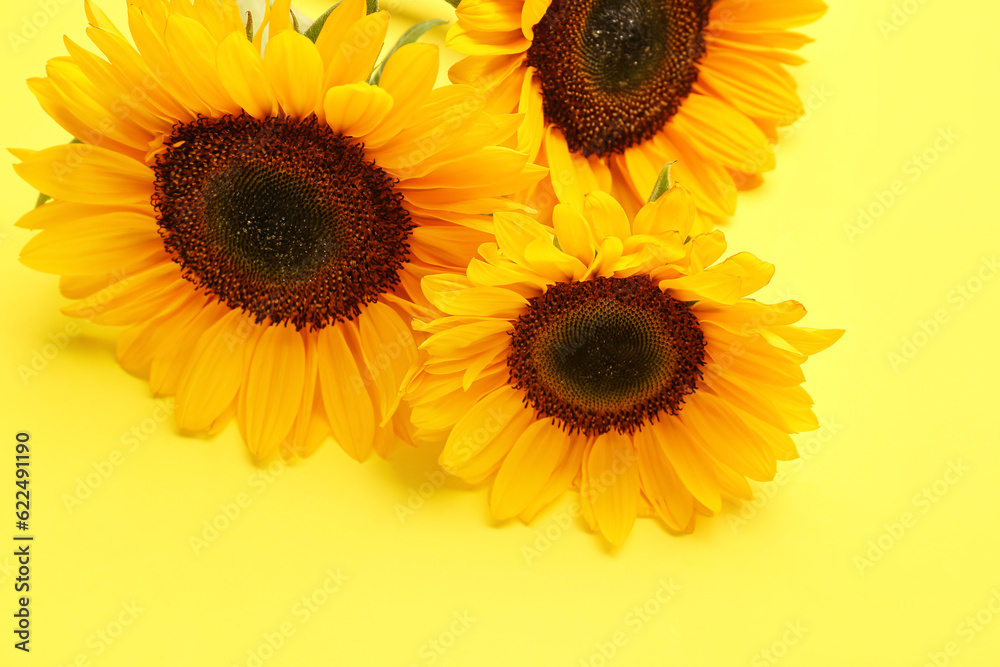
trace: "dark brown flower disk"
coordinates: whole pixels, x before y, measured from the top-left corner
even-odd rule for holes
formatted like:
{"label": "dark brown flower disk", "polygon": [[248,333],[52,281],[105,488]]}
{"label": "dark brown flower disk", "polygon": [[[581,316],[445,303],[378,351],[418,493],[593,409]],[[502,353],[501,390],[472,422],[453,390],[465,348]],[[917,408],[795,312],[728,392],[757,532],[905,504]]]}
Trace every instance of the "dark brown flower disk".
{"label": "dark brown flower disk", "polygon": [[604,278],[552,285],[545,293],[530,300],[529,309],[515,324],[508,351],[508,366],[511,385],[525,392],[525,402],[541,417],[553,417],[566,431],[598,436],[613,429],[629,435],[664,412],[675,414],[701,378],[706,342],[696,317],[691,312],[687,304],[664,293],[646,275],[626,278]]}
{"label": "dark brown flower disk", "polygon": [[259,119],[243,114],[178,124],[155,164],[155,193],[152,200],[167,251],[183,268],[183,276],[232,308],[249,312],[256,321],[289,322],[298,328],[317,329],[359,316],[362,307],[399,284],[398,273],[409,256],[408,239],[414,226],[395,187],[396,181],[364,156],[364,147],[333,132],[312,116],[305,119],[277,118]]}
{"label": "dark brown flower disk", "polygon": [[535,28],[525,64],[535,68],[541,83],[545,120],[562,130],[571,151],[605,157],[652,138],[677,112],[698,77],[698,62],[705,50],[703,34],[708,22],[712,0],[555,0]]}

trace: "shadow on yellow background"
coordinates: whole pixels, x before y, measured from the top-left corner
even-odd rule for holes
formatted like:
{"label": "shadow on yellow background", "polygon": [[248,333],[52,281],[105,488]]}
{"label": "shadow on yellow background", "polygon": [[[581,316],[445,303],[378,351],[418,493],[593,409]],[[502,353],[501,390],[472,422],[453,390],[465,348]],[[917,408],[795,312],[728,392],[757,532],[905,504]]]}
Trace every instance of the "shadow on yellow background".
{"label": "shadow on yellow background", "polygon": [[[233,426],[212,441],[178,436],[167,401],[151,397],[147,384],[126,374],[113,359],[116,331],[62,317],[56,277],[30,271],[16,261],[29,232],[11,226],[36,195],[14,175],[5,156],[0,254],[3,359],[0,482],[6,517],[0,526],[2,665],[561,665],[792,666],[889,665],[978,667],[999,664],[1000,620],[997,346],[1000,229],[987,197],[995,190],[1000,137],[996,129],[999,7],[983,2],[975,9],[937,0],[849,1],[835,3],[824,20],[806,30],[818,40],[802,52],[811,62],[795,71],[809,114],[784,132],[776,169],[761,189],[744,195],[727,233],[731,251],[749,250],[778,267],[762,298],[799,298],[810,310],[805,326],[847,328],[844,340],[805,366],[823,428],[797,437],[802,459],[784,464],[752,503],[729,505],[689,536],[673,537],[653,521],[640,520],[625,546],[613,552],[583,527],[569,496],[530,525],[490,522],[484,493],[441,475],[431,450],[402,452],[392,460],[357,464],[332,444],[304,462],[255,467]],[[68,139],[39,109],[23,80],[43,73],[46,59],[64,54],[63,33],[85,44],[83,3],[71,0],[7,3],[2,10],[3,146],[42,148]],[[15,651],[14,448],[17,431],[32,434],[31,653]],[[451,15],[446,3],[403,3],[411,16]],[[103,8],[123,26],[123,3],[106,1]],[[412,18],[397,17],[390,43]],[[30,23],[51,8],[40,28]],[[319,2],[300,5],[318,15]]]}

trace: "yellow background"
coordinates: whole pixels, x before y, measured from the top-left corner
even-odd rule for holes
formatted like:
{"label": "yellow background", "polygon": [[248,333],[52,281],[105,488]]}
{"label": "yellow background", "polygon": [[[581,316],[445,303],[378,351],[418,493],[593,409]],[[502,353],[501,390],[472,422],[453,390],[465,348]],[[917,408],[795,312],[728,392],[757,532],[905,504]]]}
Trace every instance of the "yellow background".
{"label": "yellow background", "polygon": [[[746,194],[728,231],[731,251],[750,250],[779,267],[764,297],[798,298],[811,310],[804,325],[847,328],[844,340],[805,365],[824,431],[797,437],[808,458],[782,466],[781,481],[762,485],[757,503],[729,506],[689,536],[673,537],[652,520],[641,520],[624,546],[612,552],[573,515],[570,496],[531,525],[490,522],[485,492],[449,479],[440,489],[434,451],[412,451],[359,465],[331,444],[307,461],[266,470],[253,466],[234,427],[209,441],[178,437],[164,404],[114,362],[115,330],[84,323],[69,337],[56,277],[29,271],[15,259],[30,233],[11,226],[36,196],[2,160],[0,411],[0,662],[4,665],[254,665],[270,635],[278,650],[263,650],[263,665],[647,665],[952,665],[970,667],[999,664],[1000,610],[997,350],[1000,283],[990,266],[1000,247],[997,213],[988,205],[997,189],[998,7],[995,3],[949,3],[942,0],[854,0],[835,4],[824,20],[806,30],[818,40],[802,52],[811,62],[795,71],[810,115],[784,133],[776,170],[760,190]],[[64,54],[63,33],[85,44],[82,2],[52,0],[58,11],[16,54],[9,41],[44,4],[38,0],[3,4],[2,145],[39,148],[66,141],[66,135],[41,112],[23,82],[42,74],[46,58]],[[13,650],[13,441],[17,430],[30,430],[32,447],[32,653]],[[213,521],[226,528],[201,547],[191,543]],[[451,11],[441,3],[404,3],[410,13]],[[24,382],[19,372],[38,353],[41,371]],[[123,3],[107,1],[104,8],[120,19]],[[859,208],[873,216],[858,226]],[[315,16],[319,3],[301,4]]]}

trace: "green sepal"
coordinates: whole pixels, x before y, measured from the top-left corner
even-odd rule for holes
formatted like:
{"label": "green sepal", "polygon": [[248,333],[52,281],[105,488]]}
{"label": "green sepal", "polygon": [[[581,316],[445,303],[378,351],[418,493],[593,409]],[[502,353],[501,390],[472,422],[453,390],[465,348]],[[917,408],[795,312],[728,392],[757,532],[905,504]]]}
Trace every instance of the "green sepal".
{"label": "green sepal", "polygon": [[254,27],[252,13],[249,11],[246,12],[247,17],[246,24],[246,34],[248,41],[253,42],[254,34]]}
{"label": "green sepal", "polygon": [[396,43],[373,73],[368,82],[376,86],[379,83],[385,64],[392,55],[400,48],[405,45],[415,42],[427,32],[437,26],[448,22],[442,19],[429,19],[416,24],[412,26],[402,34]]}
{"label": "green sepal", "polygon": [[663,167],[658,177],[648,201],[653,202],[655,201],[672,187],[670,177],[670,169],[672,165],[676,163],[676,160],[668,163]]}
{"label": "green sepal", "polygon": [[448,4],[457,9],[460,3],[460,0],[445,0]]}
{"label": "green sepal", "polygon": [[303,34],[313,42],[315,43],[319,36],[329,16],[336,7],[341,3],[337,2],[316,19],[306,30]]}
{"label": "green sepal", "polygon": [[[36,200],[35,208],[41,206],[52,199],[52,197],[44,193],[40,192]],[[82,144],[82,141],[74,137],[69,143],[72,144]]]}

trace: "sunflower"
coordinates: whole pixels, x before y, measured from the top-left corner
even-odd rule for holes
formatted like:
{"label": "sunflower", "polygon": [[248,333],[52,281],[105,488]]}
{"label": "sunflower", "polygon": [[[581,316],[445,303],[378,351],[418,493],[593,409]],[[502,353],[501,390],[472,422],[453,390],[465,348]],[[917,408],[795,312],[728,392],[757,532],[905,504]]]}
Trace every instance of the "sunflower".
{"label": "sunflower", "polygon": [[583,193],[596,188],[612,193],[633,216],[652,187],[663,164],[677,159],[676,178],[690,190],[699,209],[708,214],[708,223],[734,214],[737,189],[748,189],[762,183],[762,174],[775,166],[772,144],[778,140],[777,127],[796,120],[804,110],[786,66],[804,62],[790,51],[811,41],[806,36],[786,30],[818,19],[827,9],[822,0],[517,0],[462,0],[457,9],[458,22],[449,31],[447,44],[468,56],[450,69],[452,82],[476,85],[490,92],[491,108],[505,113],[515,109],[526,117],[517,135],[517,146],[537,162],[552,167],[551,177],[526,195],[533,205],[546,212],[557,201],[579,201]]}
{"label": "sunflower", "polygon": [[492,478],[489,506],[498,520],[518,516],[527,521],[574,484],[580,489],[585,520],[617,545],[627,537],[638,514],[657,514],[673,531],[692,531],[695,513],[718,513],[723,497],[751,498],[747,479],[772,480],[777,462],[798,456],[789,434],[818,428],[800,366],[809,356],[833,344],[844,332],[792,326],[806,314],[799,302],[763,303],[746,297],[768,283],[774,267],[745,252],[716,263],[727,247],[721,230],[689,236],[698,216],[691,195],[678,185],[641,209],[632,221],[613,197],[599,190],[584,195],[582,208],[564,202],[553,209],[554,230],[516,212],[496,215],[496,243],[484,244],[465,272],[430,275],[422,281],[427,298],[445,314],[420,326],[430,335],[421,345],[429,357],[409,386],[413,420],[425,436],[446,439],[439,463],[448,471],[475,484]]}
{"label": "sunflower", "polygon": [[21,259],[30,268],[61,275],[60,291],[74,301],[63,312],[101,324],[127,327],[118,338],[117,356],[124,369],[148,379],[154,394],[176,396],[176,420],[182,432],[219,432],[234,416],[254,457],[308,455],[329,435],[358,461],[409,438],[407,408],[400,405],[401,384],[417,357],[417,342],[409,322],[424,304],[418,284],[422,275],[465,265],[491,228],[490,214],[516,206],[500,197],[536,182],[544,172],[519,153],[496,145],[515,131],[517,118],[487,115],[475,90],[459,84],[433,89],[439,65],[437,48],[423,43],[401,46],[381,69],[378,85],[369,83],[387,29],[387,12],[366,13],[365,0],[342,0],[312,39],[291,26],[288,0],[271,5],[255,33],[242,20],[235,1],[133,0],[127,7],[132,44],[93,3],[87,1],[88,33],[104,58],[67,40],[68,56],[49,61],[46,77],[28,81],[45,111],[80,142],[37,151],[13,149],[20,177],[54,199],[22,217],[19,226],[41,230],[24,248]]}

